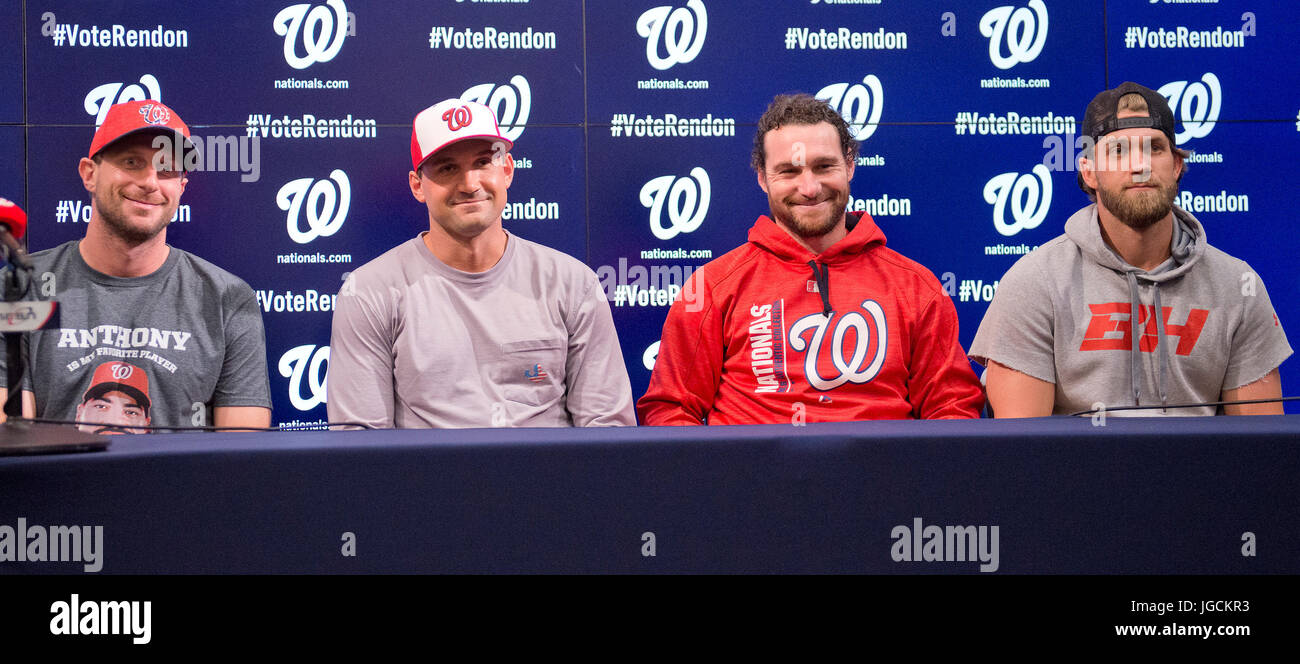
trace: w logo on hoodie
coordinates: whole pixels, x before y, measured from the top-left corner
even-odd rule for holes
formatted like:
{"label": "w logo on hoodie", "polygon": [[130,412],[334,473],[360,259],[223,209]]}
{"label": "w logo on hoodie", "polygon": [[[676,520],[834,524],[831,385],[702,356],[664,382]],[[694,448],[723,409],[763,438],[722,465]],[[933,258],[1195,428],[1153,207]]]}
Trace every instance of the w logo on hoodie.
{"label": "w logo on hoodie", "polygon": [[[867,316],[855,310],[837,317],[833,311],[829,316],[819,313],[805,316],[792,324],[789,335],[789,345],[796,352],[806,352],[804,359],[804,375],[811,386],[820,391],[828,391],[846,383],[865,384],[874,379],[882,369],[886,358],[888,331],[884,309],[875,300],[865,300],[861,305]],[[833,376],[823,377],[817,368],[827,330],[831,330],[830,351],[832,364],[839,372]],[[853,345],[850,357],[845,358],[845,340],[852,330]],[[804,336],[808,331],[812,332],[811,342],[805,341]]]}

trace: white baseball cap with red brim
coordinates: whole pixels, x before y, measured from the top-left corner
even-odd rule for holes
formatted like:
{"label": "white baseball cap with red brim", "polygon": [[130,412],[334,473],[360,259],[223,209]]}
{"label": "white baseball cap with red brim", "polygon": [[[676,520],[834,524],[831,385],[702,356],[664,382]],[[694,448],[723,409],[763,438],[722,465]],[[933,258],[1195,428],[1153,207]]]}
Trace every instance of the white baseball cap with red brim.
{"label": "white baseball cap with red brim", "polygon": [[502,134],[492,111],[483,104],[453,98],[440,102],[421,111],[414,119],[411,141],[411,153],[413,169],[418,171],[423,162],[440,150],[454,143],[471,139],[478,139],[504,143],[504,150],[512,148],[512,142]]}

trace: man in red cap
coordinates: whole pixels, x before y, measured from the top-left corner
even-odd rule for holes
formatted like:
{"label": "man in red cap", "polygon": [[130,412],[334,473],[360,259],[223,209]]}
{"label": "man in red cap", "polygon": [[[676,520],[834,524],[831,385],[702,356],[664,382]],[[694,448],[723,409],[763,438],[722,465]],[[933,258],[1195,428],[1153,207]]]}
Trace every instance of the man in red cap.
{"label": "man in red cap", "polygon": [[114,361],[101,364],[94,372],[90,386],[84,394],[76,415],[79,430],[94,433],[145,433],[146,430],[132,427],[148,426],[151,421],[149,415],[150,406],[148,376],[144,371],[126,362]]}
{"label": "man in red cap", "polygon": [[363,423],[382,428],[635,425],[629,382],[609,307],[595,274],[577,259],[506,232],[500,220],[514,172],[510,141],[503,136],[489,107],[451,98],[425,109],[414,119],[411,143],[412,170],[407,174],[412,195],[427,208],[430,229],[354,271],[339,294],[333,321],[327,400],[330,420]]}
{"label": "man in red cap", "polygon": [[[91,367],[132,367],[144,385],[154,385],[153,396],[145,406],[148,419],[161,426],[203,426],[266,427],[271,419],[263,326],[252,289],[239,278],[187,252],[167,245],[166,231],[188,182],[182,159],[194,149],[188,127],[174,111],[155,99],[114,104],[94,134],[88,154],[77,165],[84,186],[91,196],[91,213],[84,238],[33,254],[35,291],[40,298],[59,300],[62,328],[39,331],[32,339],[27,383],[24,387],[24,414],[48,419],[79,420],[87,404],[76,399],[98,380]],[[132,360],[105,364],[103,360]]]}

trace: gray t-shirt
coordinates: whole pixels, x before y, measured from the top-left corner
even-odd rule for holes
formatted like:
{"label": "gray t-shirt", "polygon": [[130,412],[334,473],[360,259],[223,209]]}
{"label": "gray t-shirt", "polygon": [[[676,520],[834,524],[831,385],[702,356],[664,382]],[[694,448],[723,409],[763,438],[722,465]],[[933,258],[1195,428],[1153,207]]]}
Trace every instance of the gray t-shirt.
{"label": "gray t-shirt", "polygon": [[[253,291],[244,281],[206,261],[172,246],[163,265],[151,275],[135,278],[112,277],[94,270],[85,263],[76,240],[32,255],[34,268],[31,290],[37,299],[59,301],[60,328],[33,332],[28,373],[23,386],[34,391],[37,418],[76,420],[78,408],[108,385],[101,386],[108,376],[146,412],[151,426],[211,426],[213,406],[271,406],[263,325]],[[0,385],[8,379],[0,370]]]}
{"label": "gray t-shirt", "polygon": [[[1192,215],[1175,206],[1176,228],[1171,259],[1150,273],[1127,264],[1102,240],[1096,204],[1078,211],[1066,222],[1065,233],[1019,259],[1003,277],[970,348],[969,357],[985,365],[989,360],[1055,385],[1054,414],[1066,414],[1093,409],[1096,402],[1111,407],[1134,405],[1152,405],[1214,402],[1225,391],[1255,382],[1279,366],[1292,352],[1263,284],[1248,264],[1208,245],[1203,226]],[[1118,411],[1114,416],[1182,416],[1215,414],[1215,407]]]}
{"label": "gray t-shirt", "polygon": [[359,422],[382,428],[636,425],[630,385],[607,300],[592,269],[566,254],[509,234],[505,252],[497,264],[483,273],[467,273],[451,268],[433,256],[419,236],[400,245],[354,271],[340,291],[333,320],[327,391],[329,420]]}

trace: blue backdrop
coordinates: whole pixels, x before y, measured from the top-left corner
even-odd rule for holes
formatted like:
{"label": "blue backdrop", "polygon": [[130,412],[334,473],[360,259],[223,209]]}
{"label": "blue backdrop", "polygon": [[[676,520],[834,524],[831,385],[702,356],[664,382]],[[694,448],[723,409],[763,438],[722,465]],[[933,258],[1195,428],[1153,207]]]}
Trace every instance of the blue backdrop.
{"label": "blue backdrop", "polygon": [[[863,145],[852,187],[855,208],[871,211],[893,247],[932,269],[951,291],[968,346],[1001,275],[1023,252],[1056,236],[1071,213],[1089,202],[1077,187],[1068,150],[1063,168],[1045,169],[1053,141],[1069,144],[1087,101],[1099,90],[1133,79],[1168,95],[1180,120],[1179,145],[1196,153],[1181,188],[1211,208],[1195,211],[1213,244],[1249,262],[1265,280],[1284,328],[1300,331],[1297,290],[1294,177],[1283,169],[1300,143],[1300,80],[1294,46],[1300,39],[1300,11],[1293,2],[1132,0],[589,0],[475,0],[177,3],[0,0],[0,149],[15,157],[0,163],[0,193],[28,210],[33,251],[81,236],[89,203],[75,171],[104,108],[120,100],[156,97],[177,110],[207,147],[206,170],[193,175],[167,239],[245,278],[263,306],[276,422],[323,422],[331,297],[348,272],[427,227],[426,211],[408,192],[410,121],[419,110],[445,97],[468,96],[492,105],[517,143],[507,229],[584,259],[607,284],[635,396],[644,392],[670,294],[690,271],[740,244],[767,203],[748,165],[755,121],[775,93],[804,90],[830,100],[854,127]],[[1300,395],[1300,372],[1283,365],[1284,393]]]}

